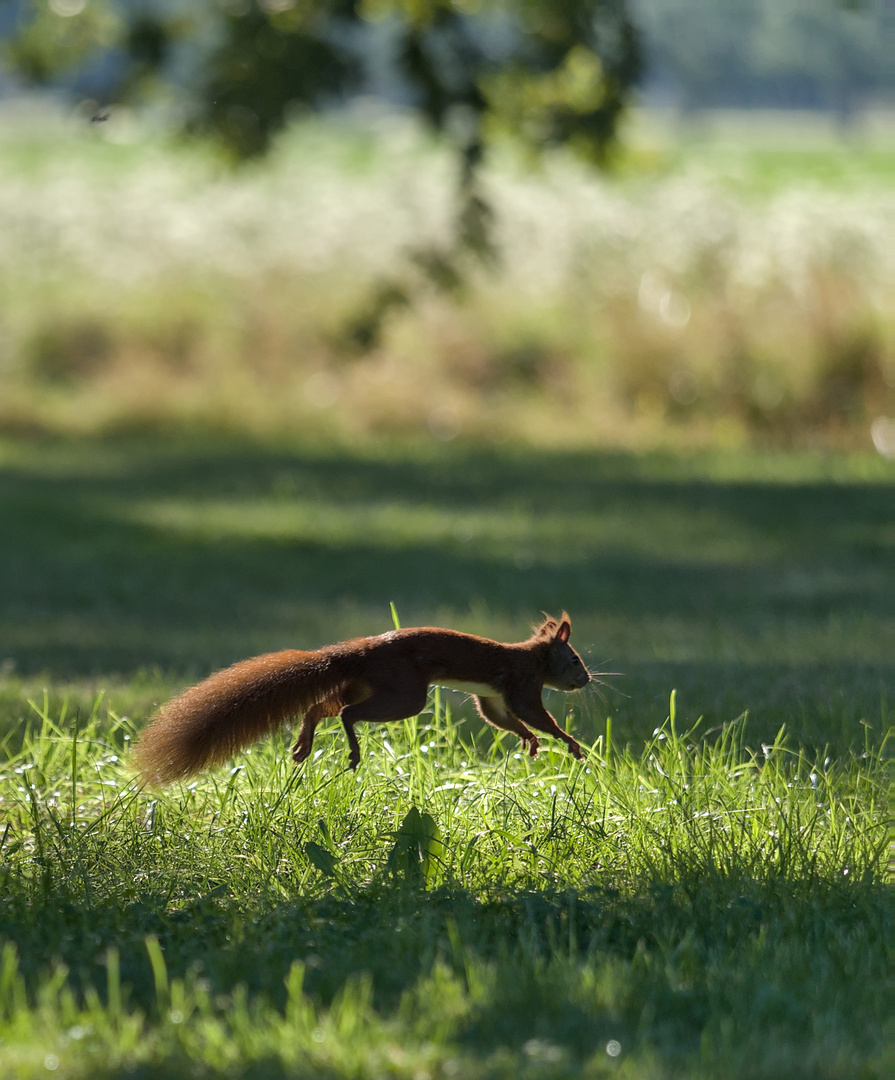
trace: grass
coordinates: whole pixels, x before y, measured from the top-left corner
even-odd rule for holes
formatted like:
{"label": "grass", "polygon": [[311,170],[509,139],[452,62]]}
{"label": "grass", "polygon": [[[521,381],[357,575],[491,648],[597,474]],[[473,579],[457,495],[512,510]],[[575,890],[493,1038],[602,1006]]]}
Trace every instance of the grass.
{"label": "grass", "polygon": [[[138,1077],[676,1078],[874,1080],[892,1072],[885,1000],[887,731],[893,679],[892,463],[871,451],[869,421],[889,411],[891,311],[886,295],[892,154],[883,144],[752,131],[735,139],[635,126],[615,177],[598,180],[556,157],[534,178],[502,151],[490,168],[504,268],[449,299],[426,291],[387,321],[379,346],[360,356],[345,331],[382,279],[408,272],[408,248],[444,238],[452,184],[444,154],[404,124],[368,117],[361,126],[300,125],[261,168],[225,175],[202,147],[171,147],[118,113],[106,125],[0,124],[0,702],[0,1072],[3,1076]],[[476,721],[461,696],[439,691],[419,718],[362,733],[363,763],[355,776],[336,724],[318,733],[314,759],[295,771],[277,738],[187,785],[156,792],[138,787],[128,747],[156,703],[217,667],[268,649],[311,646],[390,628],[392,602],[406,626],[434,623],[517,641],[541,612],[571,611],[574,643],[593,668],[623,672],[609,687],[547,702],[590,751],[583,765],[549,745],[535,763]]]}
{"label": "grass", "polygon": [[594,665],[626,673],[606,702],[586,702],[582,722],[600,724],[608,709],[627,738],[644,738],[664,719],[668,692],[676,685],[685,724],[703,714],[709,727],[751,710],[754,737],[768,742],[784,722],[797,740],[849,748],[862,741],[859,720],[878,724],[882,688],[891,680],[890,467],[882,458],[716,453],[693,457],[478,448],[437,442],[359,447],[198,439],[118,441],[6,441],[0,445],[0,488],[5,526],[0,536],[0,630],[8,691],[0,718],[18,722],[21,698],[70,685],[71,702],[88,711],[97,690],[127,687],[126,709],[140,715],[187,680],[253,653],[387,630],[392,600],[408,626],[435,622],[516,640],[540,611],[565,606],[573,615],[575,641]]}
{"label": "grass", "polygon": [[[2,642],[0,805],[0,1072],[13,1076],[455,1077],[881,1077],[888,1072],[884,978],[887,697],[892,681],[891,467],[879,457],[714,452],[693,456],[481,448],[457,442],[353,444],[123,438],[99,440],[8,440],[0,444]],[[151,707],[192,677],[256,651],[388,629],[392,600],[406,625],[430,621],[517,639],[542,608],[571,610],[574,642],[591,664],[627,673],[605,697],[552,695],[549,703],[591,749],[583,766],[552,746],[533,763],[473,720],[459,696],[439,693],[419,719],[364,732],[361,770],[347,774],[345,743],[335,724],[318,733],[314,760],[296,772],[276,739],[190,784],[155,793],[136,786],[127,748]]]}
{"label": "grass", "polygon": [[235,769],[158,796],[134,787],[122,750],[131,728],[88,721],[76,732],[44,715],[0,778],[5,817],[0,1059],[8,1076],[59,1075],[418,1076],[865,1077],[884,1075],[884,892],[881,880],[885,786],[880,743],[871,739],[866,755],[826,762],[790,751],[781,740],[755,754],[745,749],[739,724],[708,744],[676,730],[673,718],[642,748],[618,751],[604,733],[582,767],[553,752],[534,764],[498,744],[487,750],[464,743],[441,701],[428,714],[370,737],[361,773],[344,771],[344,746],[330,742],[302,772],[292,772],[279,746],[262,746]]}
{"label": "grass", "polygon": [[[0,253],[0,428],[13,433],[209,429],[255,435],[301,431],[327,437],[435,435],[580,447],[766,444],[869,449],[871,421],[887,412],[892,383],[889,224],[895,159],[885,141],[829,134],[805,141],[803,122],[766,134],[686,133],[662,118],[641,118],[613,175],[597,176],[562,155],[550,156],[535,173],[505,146],[493,153],[485,183],[494,207],[500,272],[465,266],[465,285],[446,296],[420,272],[420,254],[446,244],[454,189],[449,156],[405,120],[379,116],[336,125],[310,121],[290,130],[264,165],[226,173],[202,145],[174,145],[121,115],[94,126],[34,119],[16,125],[0,112],[0,225],[7,239]],[[393,308],[371,348],[359,350],[357,337],[387,285],[411,292],[414,303]]]}

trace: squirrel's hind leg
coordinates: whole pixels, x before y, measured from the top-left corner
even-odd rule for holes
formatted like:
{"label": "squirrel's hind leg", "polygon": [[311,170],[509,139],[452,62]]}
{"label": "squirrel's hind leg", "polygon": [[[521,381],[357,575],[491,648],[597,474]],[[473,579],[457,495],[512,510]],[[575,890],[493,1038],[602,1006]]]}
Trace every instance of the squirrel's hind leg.
{"label": "squirrel's hind leg", "polygon": [[354,727],[356,723],[365,721],[386,722],[402,719],[419,714],[425,707],[429,685],[423,680],[411,678],[395,684],[375,688],[369,697],[346,706],[341,713],[341,718],[350,747],[349,766],[352,770],[356,769],[360,761],[360,747]]}
{"label": "squirrel's hind leg", "polygon": [[298,766],[310,756],[317,724],[325,718],[338,716],[342,708],[342,703],[337,700],[327,700],[313,705],[304,713],[296,742],[292,748],[292,755],[294,763]]}
{"label": "squirrel's hind leg", "polygon": [[342,721],[349,745],[349,768],[353,771],[357,769],[360,761],[360,744],[352,722],[348,721],[346,722],[343,715]]}

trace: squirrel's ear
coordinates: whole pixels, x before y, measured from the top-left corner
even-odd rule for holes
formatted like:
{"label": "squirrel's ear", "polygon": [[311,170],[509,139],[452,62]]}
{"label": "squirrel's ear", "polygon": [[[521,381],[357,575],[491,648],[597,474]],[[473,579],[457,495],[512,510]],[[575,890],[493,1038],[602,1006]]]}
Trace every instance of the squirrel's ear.
{"label": "squirrel's ear", "polygon": [[571,626],[568,618],[564,618],[557,629],[554,640],[563,644],[567,643],[570,637],[571,631]]}

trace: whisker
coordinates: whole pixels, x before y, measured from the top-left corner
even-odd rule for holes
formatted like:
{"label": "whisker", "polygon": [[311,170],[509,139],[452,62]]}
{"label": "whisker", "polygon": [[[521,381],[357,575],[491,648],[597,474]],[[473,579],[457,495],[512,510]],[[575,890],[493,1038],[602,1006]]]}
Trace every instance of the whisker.
{"label": "whisker", "polygon": [[603,687],[614,692],[622,697],[630,698],[630,696],[614,686],[604,681],[604,675],[606,678],[617,677],[624,677],[624,673],[616,672],[596,671],[596,672],[588,670],[591,681],[589,685],[605,704],[606,702],[606,697],[598,687]]}

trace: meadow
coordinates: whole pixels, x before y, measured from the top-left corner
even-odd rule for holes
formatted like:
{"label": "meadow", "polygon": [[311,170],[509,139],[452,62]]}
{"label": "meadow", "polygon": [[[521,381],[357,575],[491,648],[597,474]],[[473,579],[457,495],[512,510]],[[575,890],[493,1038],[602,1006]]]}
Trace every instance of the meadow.
{"label": "meadow", "polygon": [[[433,1076],[883,1076],[885,1049],[884,965],[887,688],[892,686],[891,468],[880,458],[803,455],[562,453],[435,445],[368,449],[176,440],[14,440],[2,443],[3,724],[0,1057],[6,1075]],[[460,695],[442,692],[418,719],[362,734],[363,766],[349,774],[344,739],[333,723],[318,735],[314,761],[294,771],[278,738],[216,772],[161,793],[140,789],[128,750],[152,705],[211,668],[263,649],[314,644],[391,626],[390,600],[407,626],[428,620],[517,640],[541,607],[570,609],[574,640],[594,669],[624,672],[597,691],[547,701],[591,750],[583,766],[551,746],[531,763],[512,739],[483,731]]]}
{"label": "meadow", "polygon": [[559,153],[534,168],[508,146],[497,146],[482,182],[494,212],[495,265],[460,258],[444,269],[456,205],[452,157],[406,118],[369,111],[336,125],[308,120],[286,135],[266,162],[233,173],[199,143],[172,144],[162,133],[123,114],[92,126],[85,117],[0,116],[0,231],[0,303],[4,312],[0,359],[0,425],[8,430],[83,433],[166,429],[318,434],[345,439],[424,435],[569,446],[746,445],[868,447],[871,422],[888,411],[892,387],[892,188],[895,160],[887,133],[842,137],[804,116],[782,127],[699,133],[666,116],[633,118],[613,174],[599,175]]}
{"label": "meadow", "polygon": [[[0,414],[0,1064],[2,1076],[542,1078],[875,1078],[892,1072],[886,1001],[888,710],[893,680],[892,463],[872,445],[869,421],[885,410],[888,260],[881,238],[891,157],[875,149],[706,143],[684,149],[637,139],[613,181],[591,181],[560,160],[534,180],[502,173],[506,271],[453,298],[424,294],[365,356],[351,350],[344,332],[368,286],[401,266],[406,245],[446,227],[446,165],[436,149],[389,126],[386,144],[308,126],[263,167],[237,176],[221,173],[205,153],[119,132],[39,136],[11,125],[0,183],[3,339]],[[576,695],[547,694],[547,705],[589,750],[581,764],[545,739],[535,762],[477,720],[461,694],[436,690],[420,717],[361,732],[362,766],[351,774],[339,725],[322,725],[312,760],[296,770],[288,759],[289,730],[192,782],[158,792],[140,786],[129,750],[155,704],[217,667],[268,649],[311,646],[392,627],[392,608],[404,626],[433,623],[518,641],[542,612],[570,611],[574,643],[594,672],[620,672]],[[737,353],[712,350],[718,326],[741,326],[762,367],[733,389],[721,376]],[[784,274],[783,251],[806,270],[805,287],[763,305]],[[724,257],[700,274],[710,220],[724,222]],[[614,285],[600,286],[595,250],[613,251]],[[751,264],[760,286],[737,292],[734,273]],[[640,348],[652,365],[624,390]],[[856,326],[869,352],[841,351]]]}

